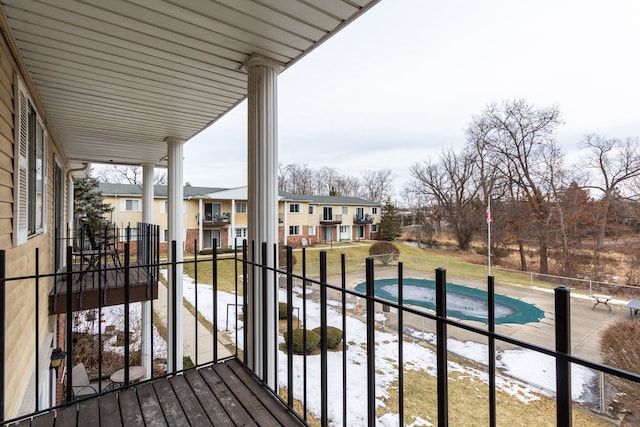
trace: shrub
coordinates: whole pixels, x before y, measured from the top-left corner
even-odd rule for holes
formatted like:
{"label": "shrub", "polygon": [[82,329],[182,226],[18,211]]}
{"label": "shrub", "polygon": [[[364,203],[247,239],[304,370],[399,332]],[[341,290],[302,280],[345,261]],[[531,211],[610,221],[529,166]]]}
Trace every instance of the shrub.
{"label": "shrub", "polygon": [[[618,321],[607,328],[601,336],[601,350],[604,363],[618,368],[633,372],[637,372],[637,368],[640,364],[640,322],[634,319]],[[612,384],[618,393],[620,393],[619,398],[625,409],[635,414],[640,413],[640,397],[637,392],[638,388],[638,384],[625,380],[620,379],[612,376],[611,380]]]}
{"label": "shrub", "polygon": [[[293,348],[293,352],[296,354],[302,354],[310,352],[317,348],[321,338],[319,334],[311,330],[306,330],[306,350],[305,352],[304,339],[304,329],[300,328],[292,330]],[[288,336],[286,332],[284,333],[285,342],[287,342]]]}
{"label": "shrub", "polygon": [[369,250],[369,255],[374,257],[382,262],[383,265],[387,265],[392,262],[398,259],[400,252],[398,248],[393,244],[389,242],[385,241],[379,241],[372,245]]}
{"label": "shrub", "polygon": [[[327,326],[327,347],[331,349],[335,349],[342,341],[343,337],[343,333],[341,329],[331,326]],[[315,332],[321,337],[321,327],[313,328],[313,332]],[[319,345],[321,345],[320,341]]]}
{"label": "shrub", "polygon": [[[284,270],[286,269],[287,257],[287,251],[286,246],[279,245],[279,263],[280,269]],[[296,256],[292,252],[292,265],[295,266],[297,262]]]}
{"label": "shrub", "polygon": [[287,319],[288,315],[288,312],[290,312],[293,310],[287,310],[287,303],[283,302],[279,302],[279,306],[278,311],[279,315],[278,317],[280,320]]}

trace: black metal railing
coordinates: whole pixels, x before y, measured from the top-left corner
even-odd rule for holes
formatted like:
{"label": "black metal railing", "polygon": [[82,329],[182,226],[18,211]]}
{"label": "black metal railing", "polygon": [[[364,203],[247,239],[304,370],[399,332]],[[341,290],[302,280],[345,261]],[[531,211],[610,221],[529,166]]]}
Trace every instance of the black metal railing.
{"label": "black metal railing", "polygon": [[[122,268],[99,264],[99,271],[117,268],[124,269],[125,287],[123,350],[120,364],[127,368],[133,364],[130,333],[135,326],[129,299],[129,278],[133,262],[150,269],[150,277],[160,278],[162,268],[167,268],[173,273],[166,278],[167,287],[174,287],[181,279],[175,274],[179,263],[192,269],[190,275],[194,282],[194,308],[196,313],[205,313],[197,290],[204,285],[200,272],[210,263],[211,309],[211,340],[214,352],[210,360],[199,360],[199,331],[203,326],[195,315],[195,366],[201,366],[228,358],[217,353],[222,324],[218,325],[218,310],[222,313],[230,305],[243,307],[232,327],[236,332],[230,355],[241,360],[252,370],[260,359],[263,369],[261,382],[302,420],[307,421],[312,414],[323,424],[354,424],[347,418],[348,384],[358,380],[366,382],[367,403],[360,405],[363,420],[370,426],[376,425],[376,388],[377,372],[376,337],[377,331],[376,308],[392,308],[396,315],[398,399],[397,413],[400,420],[405,420],[404,345],[406,318],[413,317],[434,323],[437,391],[437,424],[448,425],[449,413],[448,328],[457,328],[480,336],[488,341],[489,425],[496,425],[496,343],[513,345],[552,357],[555,361],[557,425],[570,426],[572,421],[571,364],[577,365],[640,384],[640,375],[570,355],[570,291],[562,286],[555,289],[555,348],[548,348],[495,332],[494,289],[493,277],[488,277],[488,325],[484,327],[453,319],[447,316],[446,269],[436,269],[436,313],[405,304],[402,290],[404,277],[403,264],[398,262],[397,277],[399,287],[397,301],[382,299],[374,294],[375,271],[374,258],[368,257],[364,266],[366,293],[347,288],[347,264],[343,254],[340,260],[341,267],[329,280],[327,252],[320,251],[319,276],[307,276],[307,251],[304,247],[294,273],[293,250],[287,246],[285,266],[278,267],[278,248],[261,245],[258,258],[256,245],[244,243],[242,249],[226,257],[218,256],[215,247],[210,258],[198,257],[178,263],[176,242],[172,242],[170,262],[160,261],[158,230],[149,225],[140,224],[136,235],[154,235],[156,240],[136,241],[136,256],[132,255],[132,241],[123,243]],[[65,276],[69,288],[80,273],[73,270],[72,248],[67,248],[67,270],[44,275],[37,270],[28,277],[14,277],[6,269],[6,251],[0,251],[0,408],[4,415],[6,395],[4,379],[7,370],[20,368],[6,365],[7,346],[15,343],[5,343],[5,289],[18,283],[37,287],[48,280]],[[366,365],[366,378],[350,376],[347,362],[349,318],[356,316],[366,326],[366,355],[361,363]],[[73,402],[73,367],[78,361],[78,331],[74,329],[73,294],[68,287],[66,306],[66,402]],[[299,303],[304,349],[308,343],[308,327],[314,310],[319,309],[320,344],[317,355],[308,354],[294,355],[294,323],[291,309]],[[329,374],[338,371],[338,366],[329,368],[328,328],[336,323],[342,326],[343,340],[338,350],[342,352],[342,393],[330,392]],[[261,301],[273,300],[287,303],[286,332],[279,327],[277,308],[260,311],[259,318],[250,314],[256,301],[247,298],[250,289],[261,289]],[[161,354],[170,355],[175,363],[160,365],[160,371],[149,372],[151,378],[178,372],[176,361],[179,343],[169,342]],[[231,282],[224,282],[231,289],[231,302],[219,302],[220,268],[233,272]],[[103,328],[99,326],[96,340],[100,344],[95,368],[99,378],[107,372],[102,348]],[[319,384],[309,385],[308,372],[311,357],[319,357]],[[329,408],[342,400],[342,413],[330,415]],[[155,319],[175,336],[177,325]],[[25,330],[24,339],[40,341],[37,328],[32,334]],[[247,330],[260,337],[249,347]],[[348,301],[364,301],[364,316],[359,303],[348,309]],[[284,350],[277,343],[280,335],[286,336]],[[40,384],[41,373],[35,368],[35,384]],[[302,373],[297,376],[295,370],[301,357]],[[96,319],[101,319],[104,306],[100,303]],[[123,387],[131,386],[126,369]],[[170,303],[173,310],[182,310],[182,304]],[[279,366],[284,366],[285,376],[278,376]],[[34,413],[47,411],[36,404]],[[269,372],[270,362],[274,362],[276,369]],[[242,330],[243,340],[239,340],[237,332]],[[40,358],[36,344],[36,365]],[[310,404],[314,396],[320,405]],[[302,409],[293,409],[296,400]],[[260,284],[273,283],[271,289]],[[150,358],[155,361],[153,345]],[[98,394],[108,392],[99,387]],[[281,387],[286,395],[280,397]],[[273,347],[273,353],[264,350]],[[230,329],[227,321],[223,328]]]}

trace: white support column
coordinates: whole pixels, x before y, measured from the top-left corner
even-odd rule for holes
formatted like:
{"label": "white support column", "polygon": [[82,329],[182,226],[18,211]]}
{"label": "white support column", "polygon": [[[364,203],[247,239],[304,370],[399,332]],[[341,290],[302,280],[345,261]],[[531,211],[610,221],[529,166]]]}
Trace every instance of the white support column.
{"label": "white support column", "polygon": [[[152,310],[150,301],[143,301],[141,308],[141,353],[142,364],[146,369],[146,378],[150,378],[152,370],[152,353],[151,349],[152,319]],[[143,171],[142,198],[142,222],[152,224],[154,220],[154,212],[153,208],[154,196],[154,164],[143,164]]]}
{"label": "white support column", "polygon": [[[261,243],[266,242],[266,259],[270,262],[274,259],[273,248],[278,241],[277,190],[278,163],[277,124],[277,75],[282,69],[281,65],[269,59],[254,55],[244,64],[248,74],[248,207],[248,241],[255,242],[257,262],[262,259]],[[265,284],[258,273],[254,279],[250,274],[249,278],[248,301],[249,306],[247,327],[248,347],[247,351],[249,366],[275,390],[276,361],[274,357],[277,341],[275,328],[276,324],[277,304],[274,296],[276,283],[270,273]],[[267,345],[264,349],[262,338],[265,333]],[[263,300],[262,290],[266,288],[266,300]],[[266,312],[266,325],[262,318]],[[250,286],[255,282],[255,287]]]}
{"label": "white support column", "polygon": [[[184,243],[182,228],[183,214],[183,145],[184,141],[176,138],[166,138],[168,157],[168,240],[169,247],[168,256],[169,263],[173,262],[171,251],[171,242],[176,241],[177,252],[175,261],[178,262],[175,273],[177,279],[175,284],[169,280],[168,289],[167,317],[168,321],[168,367],[170,371],[183,369],[183,363],[183,268],[182,264]],[[171,265],[168,266],[169,279],[173,274]],[[175,356],[173,350],[175,344]],[[175,331],[173,326],[175,323]]]}

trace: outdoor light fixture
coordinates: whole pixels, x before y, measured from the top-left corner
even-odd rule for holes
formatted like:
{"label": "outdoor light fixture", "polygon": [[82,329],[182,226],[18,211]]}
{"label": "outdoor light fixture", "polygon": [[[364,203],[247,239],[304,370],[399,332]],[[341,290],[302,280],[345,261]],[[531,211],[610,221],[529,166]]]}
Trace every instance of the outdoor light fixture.
{"label": "outdoor light fixture", "polygon": [[50,369],[55,369],[57,374],[57,371],[59,367],[60,367],[63,361],[66,356],[66,352],[63,351],[59,348],[55,348],[52,352],[51,356]]}

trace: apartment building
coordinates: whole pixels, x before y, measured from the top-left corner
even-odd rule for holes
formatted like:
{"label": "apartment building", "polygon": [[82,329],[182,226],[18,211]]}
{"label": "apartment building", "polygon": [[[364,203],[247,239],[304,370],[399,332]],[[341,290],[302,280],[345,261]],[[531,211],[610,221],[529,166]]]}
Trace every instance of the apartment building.
{"label": "apartment building", "polygon": [[[278,192],[278,240],[285,244],[300,247],[321,242],[367,240],[376,239],[381,207],[379,203],[353,197],[295,195],[287,192]],[[228,189],[211,187],[199,187],[186,185],[184,189],[182,232],[185,241],[184,250],[190,252],[211,249],[216,241],[218,248],[229,248],[241,245],[243,240],[247,238],[248,216],[247,186]],[[99,185],[105,202],[113,207],[109,220],[121,228],[141,220],[142,195],[140,186],[127,184],[103,184]],[[166,250],[167,236],[167,186],[157,184],[154,188],[153,214],[154,222],[160,226],[161,250]]]}

